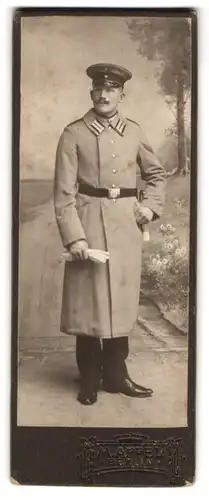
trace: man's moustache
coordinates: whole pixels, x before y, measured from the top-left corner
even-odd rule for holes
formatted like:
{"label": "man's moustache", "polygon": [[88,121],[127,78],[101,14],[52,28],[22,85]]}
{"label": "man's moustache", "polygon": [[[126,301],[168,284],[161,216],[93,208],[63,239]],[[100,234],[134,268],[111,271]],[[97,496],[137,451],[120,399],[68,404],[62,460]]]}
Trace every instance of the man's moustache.
{"label": "man's moustache", "polygon": [[109,102],[108,101],[100,100],[96,102],[98,103],[96,104],[109,104]]}

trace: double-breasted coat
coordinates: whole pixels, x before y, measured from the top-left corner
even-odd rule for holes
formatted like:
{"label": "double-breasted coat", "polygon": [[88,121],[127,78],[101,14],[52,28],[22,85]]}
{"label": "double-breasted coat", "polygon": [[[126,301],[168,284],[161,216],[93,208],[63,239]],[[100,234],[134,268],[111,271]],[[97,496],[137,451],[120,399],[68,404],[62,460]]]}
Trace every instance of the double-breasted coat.
{"label": "double-breasted coat", "polygon": [[103,338],[126,336],[131,332],[136,322],[140,288],[142,234],[136,222],[134,211],[135,197],[114,199],[93,197],[78,193],[78,183],[86,183],[96,187],[110,188],[114,186],[119,187],[136,188],[137,168],[145,184],[145,196],[142,203],[153,211],[154,219],[159,217],[163,208],[165,185],[165,171],[145,138],[140,127],[137,123],[118,114],[107,124],[97,118],[92,108],[80,119],[66,126],[61,136],[57,147],[54,186],[54,198],[56,219],[64,247],[77,240],[86,238],[89,248],[101,249],[109,251],[109,260],[104,264],[97,264],[88,259],[84,261],[65,262],[61,318],[61,331],[68,334],[93,336]]}

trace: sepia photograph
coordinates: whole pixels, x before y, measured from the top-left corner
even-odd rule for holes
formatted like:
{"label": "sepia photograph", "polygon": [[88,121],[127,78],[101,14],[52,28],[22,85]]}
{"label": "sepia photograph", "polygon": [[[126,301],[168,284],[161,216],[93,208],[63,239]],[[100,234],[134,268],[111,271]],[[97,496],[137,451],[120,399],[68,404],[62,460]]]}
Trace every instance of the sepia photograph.
{"label": "sepia photograph", "polygon": [[82,14],[82,9],[78,15],[26,15],[20,21],[20,106],[19,169],[18,332],[17,427],[89,427],[136,428],[180,428],[188,426],[188,370],[189,312],[191,234],[193,221],[191,215],[191,179],[193,166],[191,158],[192,78],[192,15],[152,15]]}

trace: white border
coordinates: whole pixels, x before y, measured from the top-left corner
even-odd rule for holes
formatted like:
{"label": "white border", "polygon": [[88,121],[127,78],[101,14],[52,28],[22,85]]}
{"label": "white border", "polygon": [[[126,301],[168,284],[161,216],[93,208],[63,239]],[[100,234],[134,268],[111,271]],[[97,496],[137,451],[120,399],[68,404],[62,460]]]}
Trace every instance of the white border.
{"label": "white border", "polygon": [[[142,494],[149,498],[164,500],[178,495],[179,498],[207,498],[209,469],[208,464],[208,397],[209,333],[209,323],[208,318],[209,302],[208,298],[209,256],[208,234],[209,230],[209,173],[208,149],[209,135],[209,108],[208,104],[209,84],[209,13],[208,0],[201,0],[192,5],[193,9],[199,9],[199,126],[198,135],[199,139],[198,210],[198,264],[197,268],[198,288],[198,298],[197,302],[198,310],[197,337],[198,351],[197,404],[197,467],[196,482],[193,487],[172,489],[152,488],[121,489],[101,488],[81,488],[74,490],[63,487],[34,487],[14,486],[8,481],[9,467],[9,402],[10,380],[9,374],[10,332],[10,268],[11,186],[11,88],[11,13],[9,9],[19,6],[9,0],[0,2],[0,32],[1,70],[0,81],[1,87],[0,96],[1,100],[0,111],[1,120],[0,165],[0,185],[1,189],[0,202],[0,219],[1,223],[0,254],[0,369],[1,394],[0,427],[0,491],[2,498],[12,498],[24,500],[25,498],[36,499],[38,495],[41,500],[47,493],[52,500],[59,495],[64,498],[74,495],[84,494],[92,500],[96,496],[105,497],[119,494],[121,498],[127,499],[127,494],[137,498]],[[151,7],[191,7],[191,1],[185,0],[183,6],[181,1],[166,2],[152,1],[141,2],[115,1],[89,1],[78,2],[62,1],[59,6],[68,7],[72,6],[81,7]],[[58,2],[51,1],[37,2],[21,1],[21,7],[58,7]]]}

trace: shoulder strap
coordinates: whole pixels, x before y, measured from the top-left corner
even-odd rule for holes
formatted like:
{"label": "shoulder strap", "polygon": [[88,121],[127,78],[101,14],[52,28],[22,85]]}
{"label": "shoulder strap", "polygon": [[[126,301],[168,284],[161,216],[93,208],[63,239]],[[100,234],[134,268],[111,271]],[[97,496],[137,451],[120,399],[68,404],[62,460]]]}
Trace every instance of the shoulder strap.
{"label": "shoulder strap", "polygon": [[127,119],[127,120],[133,123],[139,127],[140,127],[140,124],[135,121],[135,120],[128,118]]}
{"label": "shoulder strap", "polygon": [[69,127],[70,126],[78,123],[81,122],[81,118],[80,118],[78,119],[77,119],[73,121],[68,124],[67,124],[65,128]]}

